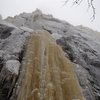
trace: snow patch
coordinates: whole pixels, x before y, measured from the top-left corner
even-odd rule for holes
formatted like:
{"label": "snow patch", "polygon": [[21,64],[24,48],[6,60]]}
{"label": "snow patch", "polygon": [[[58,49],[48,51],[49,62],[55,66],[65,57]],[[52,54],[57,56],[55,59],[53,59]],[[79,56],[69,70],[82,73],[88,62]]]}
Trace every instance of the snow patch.
{"label": "snow patch", "polygon": [[63,36],[62,35],[57,33],[53,33],[52,36],[55,40],[59,39]]}
{"label": "snow patch", "polygon": [[6,68],[11,72],[17,75],[18,75],[20,64],[20,62],[16,60],[8,60],[6,63]]}
{"label": "snow patch", "polygon": [[23,27],[25,26],[19,28],[27,32],[33,32],[34,30],[27,27]]}
{"label": "snow patch", "polygon": [[3,20],[0,20],[0,24],[10,27],[12,27],[18,29],[16,26]]}

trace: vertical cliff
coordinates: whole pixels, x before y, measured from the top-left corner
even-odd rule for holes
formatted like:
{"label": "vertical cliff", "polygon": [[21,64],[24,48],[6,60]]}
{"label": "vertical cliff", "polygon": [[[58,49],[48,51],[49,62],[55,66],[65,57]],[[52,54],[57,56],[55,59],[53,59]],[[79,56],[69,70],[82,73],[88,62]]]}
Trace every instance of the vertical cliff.
{"label": "vertical cliff", "polygon": [[[8,17],[8,18],[4,20],[0,19],[0,100],[14,100],[29,97],[34,96],[38,99],[44,99],[48,100],[47,96],[48,97],[52,97],[49,99],[54,99],[54,95],[58,100],[63,98],[65,98],[65,100],[72,96],[73,98],[75,94],[78,98],[77,94],[81,94],[77,82],[78,80],[80,87],[81,85],[82,92],[86,100],[100,100],[100,32],[94,31],[91,29],[81,26],[79,26],[75,27],[68,23],[68,22],[57,19],[50,15],[43,14],[40,10],[37,9],[37,10],[31,13],[23,13],[14,17]],[[36,31],[38,30],[46,30],[44,31]],[[61,48],[62,48],[64,52],[62,52]],[[46,32],[48,30],[49,34]],[[32,95],[30,96],[30,92]],[[77,74],[77,79],[76,77]]]}
{"label": "vertical cliff", "polygon": [[56,44],[55,40],[51,37],[49,33],[45,31],[37,31],[36,34],[32,35],[29,39],[26,49],[25,58],[23,66],[22,65],[24,72],[23,79],[21,79],[22,81],[20,85],[20,88],[16,91],[19,91],[17,95],[17,100],[84,100],[76,75],[74,71],[74,67],[72,63],[66,58],[65,57],[64,53],[61,48],[61,47]]}

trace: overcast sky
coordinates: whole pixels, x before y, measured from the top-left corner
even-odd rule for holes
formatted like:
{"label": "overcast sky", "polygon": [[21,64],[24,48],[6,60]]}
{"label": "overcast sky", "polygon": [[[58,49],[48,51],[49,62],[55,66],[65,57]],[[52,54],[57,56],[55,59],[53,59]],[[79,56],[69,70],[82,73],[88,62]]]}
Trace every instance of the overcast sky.
{"label": "overcast sky", "polygon": [[[86,2],[88,0],[83,0],[83,3],[79,6],[78,7],[74,6],[72,8],[72,3],[70,2],[68,3],[64,6],[63,7],[64,0],[0,0],[0,14],[4,17],[2,18],[6,18],[8,16],[14,16],[19,14],[23,12],[32,12],[37,8],[38,8],[44,13],[48,14],[52,14],[53,16],[62,20],[65,20],[70,23],[76,26],[77,25],[81,25],[89,27],[95,30],[96,30],[100,31],[100,0],[94,0],[96,11],[96,18],[92,23],[90,19],[92,15],[92,10],[90,9],[87,13],[87,8],[88,6]],[[74,0],[70,0],[68,1],[72,1]]]}

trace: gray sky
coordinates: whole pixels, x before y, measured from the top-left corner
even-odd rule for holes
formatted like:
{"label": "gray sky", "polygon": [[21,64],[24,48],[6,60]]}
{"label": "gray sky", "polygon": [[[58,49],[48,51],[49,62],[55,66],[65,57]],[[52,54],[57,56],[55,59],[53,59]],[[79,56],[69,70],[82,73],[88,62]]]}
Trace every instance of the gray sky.
{"label": "gray sky", "polygon": [[[2,18],[6,18],[8,16],[14,16],[19,14],[23,12],[31,12],[35,10],[37,8],[39,8],[44,13],[48,14],[52,14],[53,16],[62,20],[65,20],[70,23],[74,25],[82,25],[92,28],[92,29],[100,31],[100,10],[99,12],[100,8],[100,0],[94,0],[95,5],[96,9],[96,18],[92,23],[90,19],[92,15],[92,10],[90,9],[87,13],[87,6],[88,6],[86,2],[88,0],[83,0],[83,2],[80,6],[76,7],[77,6],[72,7],[72,3],[70,2],[66,4],[68,5],[63,6],[63,4],[64,0],[0,0],[0,14],[4,17]],[[72,1],[74,0],[70,0],[68,1]]]}

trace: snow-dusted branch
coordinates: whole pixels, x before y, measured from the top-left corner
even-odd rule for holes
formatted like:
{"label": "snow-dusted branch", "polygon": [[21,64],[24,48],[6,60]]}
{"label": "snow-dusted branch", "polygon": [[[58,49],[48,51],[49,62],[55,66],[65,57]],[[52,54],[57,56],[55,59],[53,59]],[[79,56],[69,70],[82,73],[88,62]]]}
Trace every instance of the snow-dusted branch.
{"label": "snow-dusted branch", "polygon": [[[88,8],[89,10],[91,8],[93,13],[91,18],[92,22],[95,18],[95,14],[96,14],[94,5],[93,1],[94,3],[94,0],[87,0]],[[79,6],[84,0],[73,0],[72,4],[73,2],[73,5],[75,5]],[[72,0],[65,0],[65,4],[68,4],[66,3]]]}

